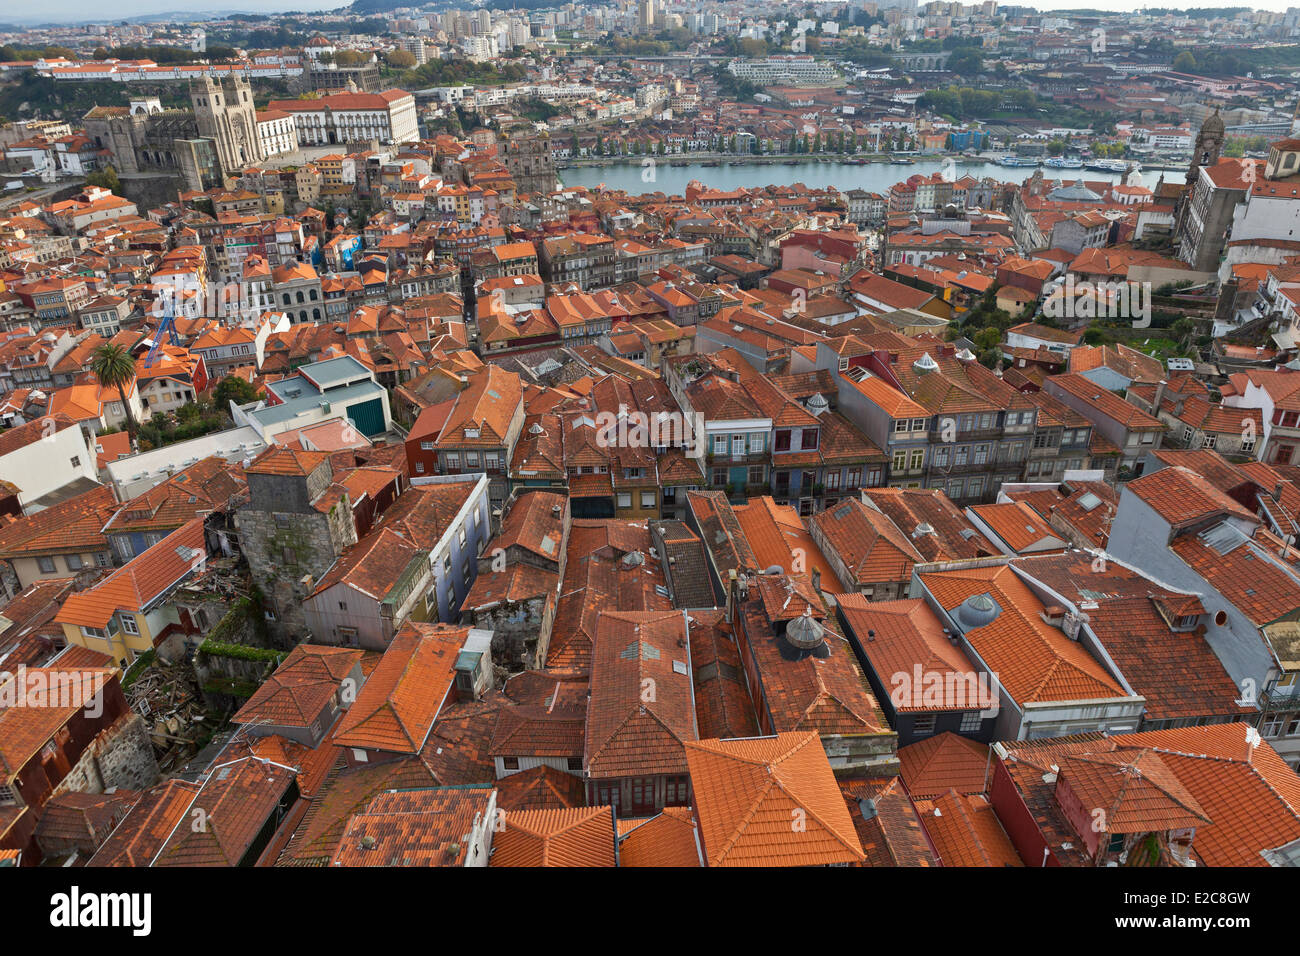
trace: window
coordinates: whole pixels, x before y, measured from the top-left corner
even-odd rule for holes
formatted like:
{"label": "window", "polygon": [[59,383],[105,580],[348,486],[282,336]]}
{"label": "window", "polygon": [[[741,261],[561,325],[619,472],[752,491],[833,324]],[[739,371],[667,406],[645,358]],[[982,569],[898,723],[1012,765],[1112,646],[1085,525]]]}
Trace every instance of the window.
{"label": "window", "polygon": [[977,465],[985,464],[988,460],[989,448],[989,444],[979,444],[974,447],[974,463]]}
{"label": "window", "polygon": [[727,436],[723,435],[715,435],[713,438],[713,454],[725,456],[727,453]]}
{"label": "window", "polygon": [[433,442],[429,441],[421,441],[420,446],[421,450],[428,451],[432,451],[434,447]]}
{"label": "window", "polygon": [[839,471],[830,471],[825,474],[824,482],[825,490],[828,492],[838,491],[840,486],[841,474]]}
{"label": "window", "polygon": [[423,474],[425,470],[424,462],[416,462],[416,470],[417,474]]}
{"label": "window", "polygon": [[892,468],[896,471],[902,471],[906,469],[907,454],[907,450],[898,450],[893,453]]}
{"label": "window", "polygon": [[976,477],[969,480],[967,490],[967,495],[973,497],[982,494],[983,487],[983,478]]}
{"label": "window", "polygon": [[731,442],[732,454],[735,457],[743,457],[745,453],[746,443],[746,436],[742,434],[732,435],[732,444]]}
{"label": "window", "polygon": [[1264,718],[1260,728],[1263,736],[1269,738],[1279,736],[1283,727],[1284,717],[1279,714],[1270,714]]}
{"label": "window", "polygon": [[922,418],[911,419],[911,431],[916,432],[926,431],[928,419]]}
{"label": "window", "polygon": [[580,772],[583,768],[583,762],[581,757],[569,757],[567,760],[567,769],[576,772]]}
{"label": "window", "polygon": [[711,483],[713,485],[718,486],[727,484],[727,471],[723,468],[712,468]]}
{"label": "window", "polygon": [[457,452],[448,452],[445,457],[446,459],[446,466],[448,470],[458,470],[460,467],[460,454]]}
{"label": "window", "polygon": [[81,570],[83,567],[83,562],[80,555],[69,554],[64,557],[65,563],[69,571],[74,572]]}
{"label": "window", "polygon": [[120,612],[119,617],[120,628],[123,633],[135,636],[139,635],[138,625],[134,615]]}
{"label": "window", "polygon": [[477,452],[465,452],[465,464],[466,468],[477,468],[479,465],[479,456]]}
{"label": "window", "polygon": [[656,493],[653,491],[641,491],[640,496],[640,501],[641,507],[645,508],[654,507],[656,503]]}
{"label": "window", "polygon": [[748,470],[748,480],[750,484],[762,484],[764,481],[764,466],[760,465],[750,466]]}
{"label": "window", "polygon": [[935,732],[936,722],[936,714],[917,714],[913,723],[913,734],[918,737],[931,735]]}
{"label": "window", "polygon": [[665,777],[665,804],[684,803],[688,800],[688,777],[683,775]]}
{"label": "window", "polygon": [[968,446],[961,446],[955,449],[954,456],[954,462],[956,466],[960,467],[964,466],[968,463],[970,450]]}
{"label": "window", "polygon": [[348,608],[346,602],[338,601],[339,610],[346,612]]}
{"label": "window", "polygon": [[[80,460],[79,456],[73,456],[70,460],[71,467],[76,468],[80,468]],[[115,412],[120,404],[121,403],[116,403],[114,407]]]}
{"label": "window", "polygon": [[819,444],[819,431],[804,429],[801,435],[801,446],[802,450],[814,450],[818,448]]}
{"label": "window", "polygon": [[932,458],[932,467],[945,468],[949,465],[949,449],[945,447],[935,448]]}
{"label": "window", "polygon": [[749,451],[751,455],[756,454],[762,454],[765,449],[765,435],[758,433],[750,434],[749,445]]}
{"label": "window", "polygon": [[1189,443],[1195,430],[1189,425],[1185,425],[1182,431],[1181,440],[1185,443]]}
{"label": "window", "polygon": [[790,450],[791,446],[791,433],[788,429],[775,432],[774,452],[786,452]]}
{"label": "window", "polygon": [[979,731],[982,723],[981,713],[978,711],[968,711],[963,713],[959,729],[960,733],[973,733]]}
{"label": "window", "polygon": [[1206,434],[1203,439],[1202,448],[1211,449],[1215,448],[1217,440],[1217,435],[1211,434]]}
{"label": "window", "polygon": [[39,570],[43,573],[55,573],[55,565],[52,557],[42,556],[37,559]]}
{"label": "window", "polygon": [[496,471],[500,469],[500,458],[499,453],[493,452],[489,452],[484,455],[485,468],[489,471]]}
{"label": "window", "polygon": [[847,474],[847,487],[854,488],[861,486],[861,478],[862,472],[860,467],[853,467],[848,469]]}
{"label": "window", "polygon": [[910,424],[909,420],[897,420],[894,424],[894,429],[895,433],[907,433],[909,430]]}
{"label": "window", "polygon": [[617,506],[620,508],[630,508],[632,505],[631,493],[618,493],[617,498]]}
{"label": "window", "polygon": [[10,785],[0,785],[0,805],[6,805],[13,804],[17,801],[15,791]]}
{"label": "window", "polygon": [[922,467],[924,459],[924,449],[915,449],[910,453],[909,462],[909,469],[914,470]]}

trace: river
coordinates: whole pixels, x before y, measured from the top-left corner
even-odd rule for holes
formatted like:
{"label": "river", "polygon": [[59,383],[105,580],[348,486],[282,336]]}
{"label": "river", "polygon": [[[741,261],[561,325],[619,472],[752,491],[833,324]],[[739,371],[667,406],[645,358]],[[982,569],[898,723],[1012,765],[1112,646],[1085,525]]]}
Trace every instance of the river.
{"label": "river", "polygon": [[[625,190],[633,194],[658,191],[671,195],[683,195],[688,182],[697,179],[708,187],[723,190],[801,183],[812,188],[834,186],[844,191],[855,188],[887,195],[890,186],[915,174],[930,174],[944,170],[944,159],[917,159],[911,166],[880,163],[853,165],[838,163],[801,162],[791,165],[776,163],[753,163],[707,167],[695,162],[681,167],[660,160],[652,169],[635,162],[612,165],[572,167],[558,171],[561,181],[567,186],[605,187]],[[981,178],[987,175],[1001,182],[1022,182],[1034,173],[1034,168],[1002,166],[981,160],[957,162],[957,174]],[[1044,175],[1050,179],[1084,179],[1090,181],[1119,182],[1123,174],[1083,170],[1067,170],[1042,167]],[[1163,173],[1157,169],[1139,173],[1144,185],[1152,188]],[[1183,172],[1163,171],[1166,182],[1184,182]]]}

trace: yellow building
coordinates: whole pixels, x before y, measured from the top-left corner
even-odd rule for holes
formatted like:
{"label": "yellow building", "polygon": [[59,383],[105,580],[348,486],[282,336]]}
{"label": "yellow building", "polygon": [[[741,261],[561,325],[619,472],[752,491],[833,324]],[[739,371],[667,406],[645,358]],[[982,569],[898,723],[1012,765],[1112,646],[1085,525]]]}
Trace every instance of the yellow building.
{"label": "yellow building", "polygon": [[67,598],[53,621],[62,626],[68,644],[85,647],[108,654],[120,665],[125,665],[160,642],[169,625],[180,625],[179,615],[166,599],[178,585],[203,569],[206,559],[203,516],[198,516],[179,528],[92,587],[72,594]]}

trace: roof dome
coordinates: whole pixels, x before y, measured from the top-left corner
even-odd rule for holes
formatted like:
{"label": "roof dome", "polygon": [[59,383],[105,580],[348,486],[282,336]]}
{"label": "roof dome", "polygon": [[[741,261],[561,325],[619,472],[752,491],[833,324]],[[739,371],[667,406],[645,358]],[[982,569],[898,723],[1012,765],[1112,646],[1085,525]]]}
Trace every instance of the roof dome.
{"label": "roof dome", "polygon": [[825,631],[822,625],[811,616],[811,608],[805,608],[804,614],[791,620],[787,625],[785,635],[787,641],[796,648],[803,650],[811,650],[821,645],[824,639]]}
{"label": "roof dome", "polygon": [[1000,609],[989,594],[985,593],[969,596],[956,610],[956,618],[965,631],[987,625],[998,617]]}
{"label": "roof dome", "polygon": [[1225,124],[1220,115],[1219,108],[1216,107],[1214,113],[1206,119],[1201,128],[1201,133],[1215,133],[1222,134],[1225,130]]}
{"label": "roof dome", "polygon": [[924,374],[931,371],[938,369],[938,364],[927,351],[913,363],[914,370],[920,374]]}

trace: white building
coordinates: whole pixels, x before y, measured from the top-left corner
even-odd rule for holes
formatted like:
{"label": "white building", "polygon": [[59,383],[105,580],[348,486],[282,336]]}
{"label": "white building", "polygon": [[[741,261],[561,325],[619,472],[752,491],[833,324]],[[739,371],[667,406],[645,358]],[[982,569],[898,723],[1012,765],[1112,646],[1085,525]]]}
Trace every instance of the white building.
{"label": "white building", "polygon": [[298,141],[302,145],[324,145],[377,142],[384,143],[414,142],[419,138],[414,96],[404,90],[394,89],[376,93],[342,93],[327,95],[316,99],[271,101],[267,109],[271,112],[283,112],[293,115]]}
{"label": "white building", "polygon": [[[69,419],[60,416],[36,419],[26,424],[0,433],[0,476],[18,487],[18,500],[27,514],[44,509],[41,498],[79,482],[97,483],[96,455],[90,449],[85,432]],[[90,490],[90,483],[80,490]]]}
{"label": "white building", "polygon": [[269,110],[256,113],[257,133],[264,155],[268,157],[296,152],[299,145],[294,117],[291,113],[281,110]]}

